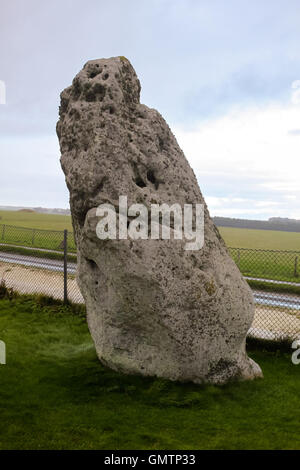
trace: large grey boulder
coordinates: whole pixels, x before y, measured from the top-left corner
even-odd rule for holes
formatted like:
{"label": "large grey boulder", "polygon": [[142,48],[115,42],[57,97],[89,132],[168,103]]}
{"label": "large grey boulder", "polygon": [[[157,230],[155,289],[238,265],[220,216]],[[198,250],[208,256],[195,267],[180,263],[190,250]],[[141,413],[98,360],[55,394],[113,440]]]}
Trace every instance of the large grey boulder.
{"label": "large grey boulder", "polygon": [[[248,357],[245,351],[245,337],[254,317],[254,304],[251,292],[228,253],[224,243],[210,217],[194,174],[169,127],[157,111],[139,103],[140,83],[130,62],[123,57],[89,61],[75,77],[71,86],[61,93],[60,117],[57,128],[61,151],[61,163],[70,193],[70,203],[78,253],[78,282],[86,303],[88,323],[100,361],[113,369],[127,373],[156,376],[183,381],[224,383],[232,379],[251,379],[262,376],[259,366]],[[96,208],[103,203],[109,203],[117,208],[120,194],[128,196],[128,205],[143,202],[149,209],[151,204],[196,203],[205,204],[205,246],[197,251],[186,250],[184,240],[100,240],[96,234],[97,217]]]}

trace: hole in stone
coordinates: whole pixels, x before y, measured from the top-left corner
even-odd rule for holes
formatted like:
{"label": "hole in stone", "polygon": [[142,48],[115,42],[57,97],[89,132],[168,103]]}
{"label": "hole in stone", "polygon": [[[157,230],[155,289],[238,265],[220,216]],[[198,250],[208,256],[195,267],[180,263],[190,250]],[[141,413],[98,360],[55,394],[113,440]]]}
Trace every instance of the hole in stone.
{"label": "hole in stone", "polygon": [[165,144],[163,138],[159,136],[158,139],[159,147],[160,151],[163,151],[165,147]]}
{"label": "hole in stone", "polygon": [[91,192],[91,196],[94,197],[100,193],[103,190],[105,182],[106,182],[107,178],[106,176],[105,176],[101,178],[100,182],[96,185],[94,190]]}
{"label": "hole in stone", "polygon": [[103,80],[107,80],[109,78],[109,74],[107,73],[106,73],[102,76]]}
{"label": "hole in stone", "polygon": [[74,79],[73,81],[72,92],[73,97],[76,101],[78,99],[81,93],[81,85],[78,79]]}
{"label": "hole in stone", "polygon": [[154,171],[150,169],[150,170],[147,171],[147,177],[148,181],[149,181],[154,184],[156,184],[156,180],[155,176]]}
{"label": "hole in stone", "polygon": [[93,87],[88,83],[86,86],[85,93],[85,97],[88,102],[99,101],[103,101],[104,98],[106,93],[106,89],[103,85],[99,83],[95,83]]}
{"label": "hole in stone", "polygon": [[100,66],[99,68],[99,64],[91,64],[88,66],[87,73],[88,78],[92,78],[91,79],[95,77],[101,73],[102,73],[103,70]]}
{"label": "hole in stone", "polygon": [[112,106],[109,107],[109,112],[110,114],[114,114],[115,110],[116,109]]}
{"label": "hole in stone", "polygon": [[140,176],[138,176],[137,178],[136,176],[135,183],[136,185],[142,188],[146,187],[146,184]]}
{"label": "hole in stone", "polygon": [[153,169],[152,171],[151,169],[147,171],[147,177],[148,181],[149,181],[154,185],[156,190],[158,189],[160,181],[157,179],[155,175]]}
{"label": "hole in stone", "polygon": [[92,260],[88,259],[86,259],[88,265],[92,270],[96,270],[98,267],[96,263]]}
{"label": "hole in stone", "polygon": [[95,77],[99,74],[99,71],[94,71],[89,74],[89,78],[91,78],[91,79]]}

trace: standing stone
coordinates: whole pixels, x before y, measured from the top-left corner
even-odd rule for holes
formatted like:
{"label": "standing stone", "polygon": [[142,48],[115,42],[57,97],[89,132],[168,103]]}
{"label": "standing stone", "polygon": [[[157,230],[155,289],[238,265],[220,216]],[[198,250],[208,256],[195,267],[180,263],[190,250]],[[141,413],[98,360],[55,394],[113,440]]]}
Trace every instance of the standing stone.
{"label": "standing stone", "polygon": [[[71,211],[78,252],[78,282],[86,303],[88,323],[100,361],[115,370],[127,373],[164,377],[173,380],[216,383],[221,384],[233,379],[250,379],[262,376],[259,366],[248,357],[245,350],[245,337],[254,317],[254,305],[252,293],[228,253],[224,243],[210,217],[194,174],[169,127],[158,112],[140,103],[140,83],[130,62],[124,56],[107,59],[89,61],[75,77],[71,86],[61,93],[60,117],[57,128],[61,151],[61,162],[70,194]],[[103,203],[112,204],[118,211],[119,195],[128,196],[128,206],[134,203],[143,203],[150,209],[151,204],[196,203],[205,205],[205,243],[203,248],[197,251],[184,250],[185,240],[100,240],[96,234],[97,217],[96,208]]]}

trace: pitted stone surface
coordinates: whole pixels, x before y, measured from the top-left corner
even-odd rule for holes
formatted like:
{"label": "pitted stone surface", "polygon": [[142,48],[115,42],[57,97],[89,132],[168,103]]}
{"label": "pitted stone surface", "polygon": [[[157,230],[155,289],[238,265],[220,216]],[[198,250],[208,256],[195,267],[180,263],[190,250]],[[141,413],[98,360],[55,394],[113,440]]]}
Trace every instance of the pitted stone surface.
{"label": "pitted stone surface", "polygon": [[103,203],[111,203],[117,208],[120,194],[128,196],[128,204],[143,203],[150,209],[150,204],[205,203],[194,174],[170,129],[160,114],[139,102],[140,83],[130,62],[123,57],[89,61],[61,94],[60,118],[57,127],[61,151],[61,163],[69,190],[72,217],[78,251],[78,282],[86,303],[88,323],[100,361],[116,370],[128,373],[157,376],[182,381],[221,383],[234,379],[251,379],[262,375],[259,366],[249,359],[245,351],[245,337],[254,317],[254,305],[252,293],[228,253],[224,243],[212,221],[205,205],[205,245],[200,251],[188,251],[184,249],[185,240],[99,240],[96,235],[96,208]]}

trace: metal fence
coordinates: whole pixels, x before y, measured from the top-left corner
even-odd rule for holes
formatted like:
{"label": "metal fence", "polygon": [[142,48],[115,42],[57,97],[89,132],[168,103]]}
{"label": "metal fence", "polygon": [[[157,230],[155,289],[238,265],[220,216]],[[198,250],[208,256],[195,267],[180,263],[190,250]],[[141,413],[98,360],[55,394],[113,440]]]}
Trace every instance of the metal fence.
{"label": "metal fence", "polygon": [[[65,231],[52,231],[22,228],[6,225],[0,225],[0,279],[4,280],[7,286],[21,293],[47,295],[55,298],[78,303],[84,302],[76,282],[76,249],[73,233]],[[239,248],[229,248],[229,252],[252,288],[256,305],[255,316],[249,335],[272,340],[300,338],[300,252],[245,249]]]}
{"label": "metal fence", "polygon": [[287,251],[265,250],[256,249],[234,248],[229,248],[230,254],[243,274],[244,276],[267,279],[300,283],[300,251]]}
{"label": "metal fence", "polygon": [[[4,224],[0,224],[0,244],[6,244],[44,249],[46,250],[63,251],[64,235],[64,231],[52,230],[48,230],[33,228],[21,227]],[[68,251],[71,252],[76,253],[76,247],[73,233],[68,231]]]}
{"label": "metal fence", "polygon": [[229,248],[229,252],[244,276],[252,288],[256,305],[255,316],[250,332],[252,336],[262,337],[268,339],[300,338],[300,287],[299,268],[300,252],[292,251],[258,250],[254,249]]}
{"label": "metal fence", "polygon": [[76,248],[73,233],[66,231],[54,231],[16,227],[8,225],[2,225],[0,228],[0,281],[4,280],[7,287],[9,287],[22,294],[43,294],[65,302],[84,303],[83,299],[75,279],[76,271]]}

